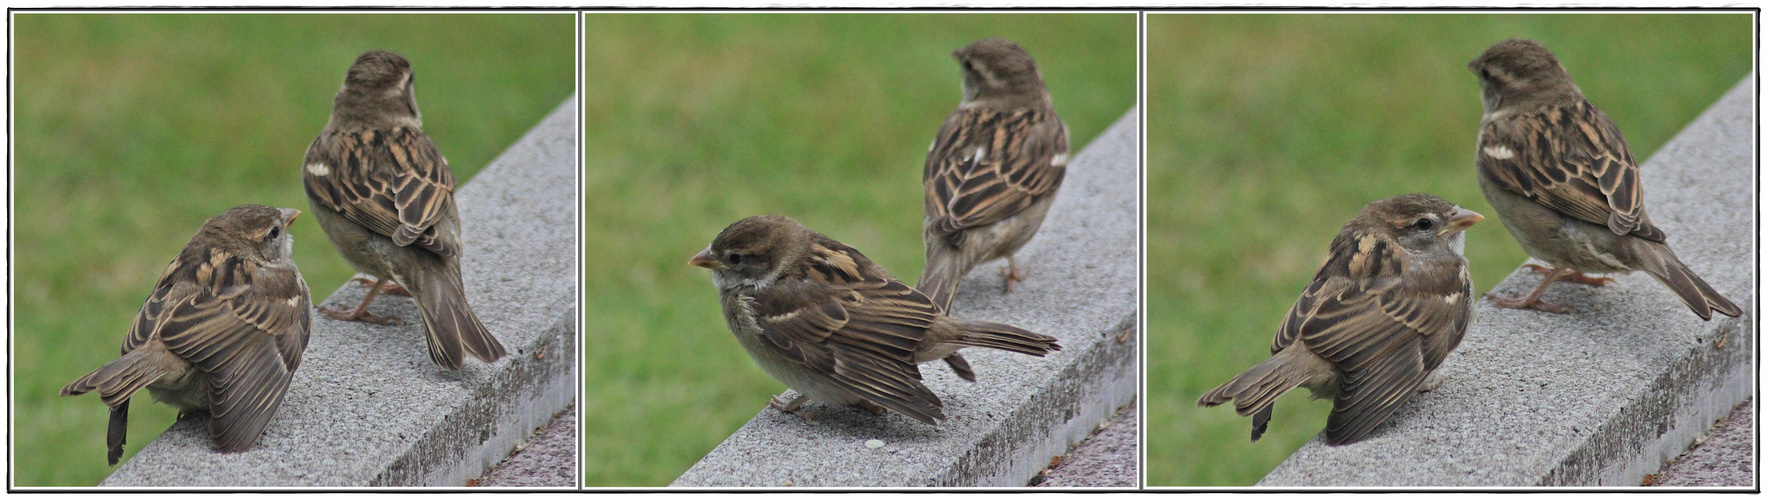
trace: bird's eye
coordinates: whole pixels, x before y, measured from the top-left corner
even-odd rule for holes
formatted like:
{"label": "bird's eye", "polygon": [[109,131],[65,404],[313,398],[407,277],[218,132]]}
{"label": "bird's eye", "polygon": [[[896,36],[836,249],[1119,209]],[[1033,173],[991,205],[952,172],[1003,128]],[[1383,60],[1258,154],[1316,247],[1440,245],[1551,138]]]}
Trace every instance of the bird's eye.
{"label": "bird's eye", "polygon": [[727,255],[726,259],[730,265],[740,265],[743,259],[742,254],[736,253],[731,253]]}
{"label": "bird's eye", "polygon": [[275,239],[279,237],[280,233],[280,227],[273,227],[268,234],[269,239]]}
{"label": "bird's eye", "polygon": [[1412,225],[1412,227],[1420,231],[1427,231],[1433,228],[1433,221],[1427,218],[1418,218]]}

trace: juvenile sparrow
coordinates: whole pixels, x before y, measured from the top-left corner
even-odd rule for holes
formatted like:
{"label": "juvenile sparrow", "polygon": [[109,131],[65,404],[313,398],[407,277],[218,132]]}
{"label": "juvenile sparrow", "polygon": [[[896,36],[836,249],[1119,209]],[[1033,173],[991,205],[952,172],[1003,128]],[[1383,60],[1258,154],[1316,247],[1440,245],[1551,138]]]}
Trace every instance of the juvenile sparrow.
{"label": "juvenile sparrow", "polygon": [[206,221],[165,270],[139,312],[122,346],[122,356],[62,388],[65,397],[97,390],[111,410],[107,436],[109,465],[116,465],[123,452],[130,398],[144,387],[159,401],[181,408],[181,415],[206,411],[211,417],[210,432],[218,449],[224,452],[244,451],[256,441],[279,406],[308,341],[311,318],[309,290],[290,257],[293,243],[288,228],[300,211],[242,204]]}
{"label": "juvenile sparrow", "polygon": [[414,75],[407,60],[396,54],[373,49],[357,58],[335,98],[330,120],[307,150],[302,171],[303,185],[316,218],[338,252],[360,272],[378,277],[361,303],[353,310],[318,309],[322,313],[335,319],[390,324],[398,319],[368,314],[368,305],[382,292],[413,296],[425,327],[430,357],[439,366],[452,370],[462,366],[463,352],[490,363],[506,354],[505,348],[477,319],[466,299],[459,263],[461,249],[460,222],[453,196],[455,181],[445,158],[420,128],[422,124],[414,95]]}
{"label": "juvenile sparrow", "polygon": [[1514,38],[1495,44],[1467,66],[1480,78],[1484,111],[1476,155],[1480,185],[1505,226],[1527,253],[1553,267],[1528,266],[1546,277],[1530,294],[1519,298],[1489,297],[1494,305],[1512,308],[1534,308],[1557,313],[1570,312],[1568,305],[1541,302],[1540,297],[1553,281],[1563,279],[1599,286],[1612,279],[1584,277],[1583,272],[1604,273],[1643,270],[1672,290],[1696,314],[1709,321],[1713,311],[1734,317],[1742,311],[1681,263],[1667,244],[1667,235],[1651,222],[1645,210],[1638,165],[1612,119],[1588,101],[1553,54],[1537,42]]}
{"label": "juvenile sparrow", "polygon": [[1038,356],[1061,349],[1054,338],[1004,324],[949,318],[923,293],[902,283],[856,250],[816,232],[785,216],[769,215],[746,218],[727,227],[688,263],[711,270],[729,327],[741,345],[765,371],[801,394],[789,403],[775,397],[768,406],[803,416],[798,407],[807,399],[856,406],[881,415],[886,408],[931,425],[944,418],[939,398],[924,386],[916,364],[943,358],[964,347],[985,347]]}
{"label": "juvenile sparrow", "polygon": [[1316,398],[1335,397],[1325,433],[1327,444],[1336,445],[1358,442],[1425,386],[1425,381],[1459,343],[1471,318],[1473,285],[1463,256],[1464,230],[1484,217],[1429,194],[1408,194],[1376,201],[1366,206],[1331,243],[1329,257],[1281,324],[1270,347],[1273,356],[1199,398],[1199,406],[1215,406],[1232,399],[1239,415],[1253,415],[1252,441],[1258,440],[1266,429],[1276,398],[1298,385],[1308,387]]}
{"label": "juvenile sparrow", "polygon": [[[949,311],[963,277],[978,264],[1007,257],[1004,291],[1010,292],[1013,282],[1024,278],[1012,255],[1034,237],[1064,178],[1069,149],[1067,130],[1053,108],[1051,98],[1030,54],[1016,43],[1000,38],[987,38],[953,52],[963,71],[963,97],[958,108],[947,117],[928,153],[922,178],[925,194],[923,235],[926,264],[915,286],[944,311]],[[975,378],[966,361],[955,355],[946,361],[960,377],[973,382]]]}

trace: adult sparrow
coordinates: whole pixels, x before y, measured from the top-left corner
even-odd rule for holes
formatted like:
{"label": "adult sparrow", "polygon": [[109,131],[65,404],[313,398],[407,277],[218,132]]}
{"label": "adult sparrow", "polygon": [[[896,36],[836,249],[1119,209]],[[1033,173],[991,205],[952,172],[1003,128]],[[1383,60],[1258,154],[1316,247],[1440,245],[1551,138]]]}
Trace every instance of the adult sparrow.
{"label": "adult sparrow", "polygon": [[328,123],[307,150],[302,171],[303,184],[317,221],[340,254],[360,272],[377,278],[358,307],[347,310],[320,308],[319,312],[335,319],[392,324],[397,318],[369,315],[367,307],[382,291],[413,296],[425,327],[430,358],[439,366],[452,370],[461,367],[464,353],[490,363],[506,354],[505,348],[479,321],[466,300],[459,263],[461,249],[460,222],[453,195],[456,184],[445,158],[420,128],[422,124],[414,95],[414,75],[408,62],[398,54],[374,49],[361,55],[350,68],[343,85],[334,98],[334,108]]}
{"label": "adult sparrow", "polygon": [[111,410],[107,436],[109,465],[116,465],[123,453],[130,397],[145,387],[157,400],[181,408],[180,416],[203,411],[211,415],[210,431],[217,448],[224,452],[244,451],[256,441],[279,406],[308,341],[311,318],[309,290],[290,256],[293,242],[287,228],[301,212],[258,205],[240,205],[206,221],[165,270],[139,312],[122,346],[122,356],[62,388],[65,397],[97,390]]}
{"label": "adult sparrow", "polygon": [[1672,290],[1696,314],[1709,321],[1713,311],[1735,317],[1742,311],[1687,268],[1667,245],[1667,235],[1651,222],[1645,210],[1638,165],[1612,119],[1588,101],[1551,51],[1531,40],[1512,39],[1495,44],[1467,66],[1480,78],[1484,111],[1475,155],[1481,188],[1505,226],[1527,253],[1553,267],[1528,266],[1546,276],[1532,292],[1521,298],[1489,297],[1494,305],[1512,308],[1534,308],[1557,313],[1570,312],[1568,305],[1544,303],[1539,298],[1553,281],[1563,279],[1599,286],[1612,279],[1584,277],[1583,272],[1599,273],[1644,271]]}
{"label": "adult sparrow", "polygon": [[1239,415],[1253,415],[1252,441],[1256,441],[1265,432],[1276,398],[1298,385],[1308,387],[1317,398],[1335,397],[1325,433],[1327,444],[1338,445],[1360,441],[1418,391],[1427,389],[1425,381],[1460,342],[1471,319],[1473,286],[1463,254],[1465,230],[1484,217],[1429,194],[1409,194],[1372,202],[1350,221],[1331,243],[1329,256],[1277,331],[1270,350],[1273,356],[1199,398],[1199,406],[1214,406],[1232,400]]}
{"label": "adult sparrow", "polygon": [[[943,310],[948,312],[962,278],[976,265],[1004,257],[1009,260],[1004,275],[1005,291],[1010,292],[1013,282],[1025,278],[1012,256],[1036,234],[1064,178],[1069,148],[1066,127],[1055,112],[1049,93],[1031,55],[1016,43],[1000,38],[987,38],[953,52],[963,71],[963,97],[957,109],[947,117],[930,148],[924,167],[923,186],[925,193],[923,233],[926,263],[915,286]],[[974,382],[974,373],[959,355],[946,360],[961,378]]]}
{"label": "adult sparrow", "polygon": [[801,395],[789,403],[775,397],[768,406],[803,416],[798,407],[807,399],[856,406],[881,415],[886,408],[928,424],[945,418],[939,398],[924,386],[916,364],[943,358],[964,347],[985,347],[1039,356],[1061,349],[1054,338],[1004,324],[949,318],[927,295],[902,283],[855,249],[816,232],[785,216],[769,215],[746,218],[727,227],[688,263],[711,270],[729,328],[758,365]]}

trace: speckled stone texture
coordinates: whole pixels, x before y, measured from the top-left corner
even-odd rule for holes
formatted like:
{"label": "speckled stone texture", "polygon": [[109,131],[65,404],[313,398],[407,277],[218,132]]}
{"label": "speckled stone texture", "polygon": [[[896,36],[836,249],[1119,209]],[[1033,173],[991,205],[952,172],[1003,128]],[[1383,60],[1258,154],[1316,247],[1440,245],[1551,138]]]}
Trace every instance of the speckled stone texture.
{"label": "speckled stone texture", "polygon": [[501,463],[493,467],[472,485],[484,487],[555,487],[572,488],[577,486],[577,413],[575,405],[569,405],[567,410],[560,413],[528,439],[517,445],[516,451]]}
{"label": "speckled stone texture", "polygon": [[1740,405],[1721,421],[1693,447],[1653,477],[1650,485],[1670,487],[1728,487],[1751,488],[1755,485],[1756,431],[1755,418],[1757,410],[1751,398],[1751,402]]}
{"label": "speckled stone texture", "polygon": [[[380,296],[370,308],[376,314],[397,316],[403,325],[385,326],[315,317],[307,351],[281,407],[256,445],[244,452],[222,455],[211,448],[206,415],[178,422],[105,480],[101,486],[157,487],[262,486],[462,486],[508,455],[511,450],[575,398],[577,185],[575,115],[578,101],[571,97],[456,192],[465,240],[461,267],[468,300],[483,323],[505,346],[509,355],[491,365],[470,358],[460,371],[444,371],[430,362],[418,313],[410,297]],[[327,306],[355,306],[363,296],[365,286],[348,283],[330,297]],[[334,251],[327,242],[310,240],[297,243],[294,258]],[[291,157],[290,176],[299,167]],[[316,290],[333,284],[311,283]]]}
{"label": "speckled stone texture", "polygon": [[[1001,292],[1003,261],[978,267],[964,281],[953,308],[952,316],[1004,322],[1059,338],[1063,349],[1043,359],[981,348],[964,350],[980,381],[964,383],[940,363],[920,365],[926,385],[941,398],[949,419],[933,427],[893,413],[880,417],[861,410],[812,402],[804,406],[818,421],[813,425],[754,401],[759,414],[677,479],[673,486],[848,487],[975,486],[1022,487],[1055,457],[1086,438],[1104,420],[1133,399],[1137,385],[1137,204],[1138,113],[1132,110],[1088,145],[1072,161],[1061,191],[1038,235],[1018,253],[1018,264],[1030,274],[1008,294]],[[874,439],[882,446],[865,446]]]}
{"label": "speckled stone texture", "polygon": [[[1604,287],[1554,283],[1544,298],[1575,307],[1573,315],[1497,308],[1481,299],[1465,341],[1443,364],[1444,384],[1411,400],[1366,441],[1332,448],[1315,437],[1262,480],[1261,486],[1638,486],[1754,392],[1757,282],[1755,78],[1745,78],[1646,162],[1641,168],[1647,210],[1684,263],[1745,310],[1743,317],[1702,321],[1663,286],[1641,271],[1624,276]],[[1518,269],[1493,291],[1508,295],[1524,293],[1539,283],[1540,274]]]}
{"label": "speckled stone texture", "polygon": [[1135,488],[1139,485],[1138,452],[1138,405],[1132,403],[1119,410],[1115,416],[1101,424],[1098,431],[1084,442],[1076,446],[1055,465],[1032,479],[1031,486],[1051,488]]}

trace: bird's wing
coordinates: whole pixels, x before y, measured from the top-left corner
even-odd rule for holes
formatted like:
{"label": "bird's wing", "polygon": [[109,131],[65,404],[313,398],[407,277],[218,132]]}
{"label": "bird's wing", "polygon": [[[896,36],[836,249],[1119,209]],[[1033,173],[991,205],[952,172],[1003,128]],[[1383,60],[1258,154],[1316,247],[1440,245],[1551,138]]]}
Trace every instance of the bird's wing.
{"label": "bird's wing", "polygon": [[[1343,375],[1327,428],[1327,438],[1334,443],[1354,442],[1365,436],[1419,389],[1428,373],[1457,342],[1458,332],[1463,331],[1471,298],[1464,282],[1448,280],[1426,282],[1402,279],[1404,251],[1378,239],[1359,246],[1359,254],[1350,254],[1343,262],[1329,261],[1293,308],[1277,337],[1303,342],[1310,351],[1334,364]],[[1439,341],[1451,335],[1455,340],[1442,349]]]}
{"label": "bird's wing", "polygon": [[309,146],[302,171],[304,187],[313,201],[370,230],[388,237],[401,246],[413,243],[444,256],[455,256],[460,246],[458,235],[435,227],[449,212],[455,181],[445,160],[429,138],[416,128],[395,127],[389,130],[369,130],[323,134]]}
{"label": "bird's wing", "polygon": [[1540,112],[1520,115],[1486,124],[1480,140],[1477,162],[1479,168],[1502,188],[1529,198],[1562,214],[1608,228],[1617,234],[1634,234],[1651,241],[1664,241],[1667,236],[1644,216],[1643,198],[1638,165],[1619,131],[1608,116],[1584,99],[1574,105],[1552,107]]}
{"label": "bird's wing", "polygon": [[968,228],[990,224],[1018,213],[1042,198],[1053,195],[1063,181],[1068,150],[1066,127],[1051,110],[1017,109],[1004,113],[977,107],[957,110],[944,123],[926,161],[923,182],[926,193],[925,214],[940,234],[949,235]]}
{"label": "bird's wing", "polygon": [[169,351],[189,361],[211,378],[211,433],[222,451],[243,450],[256,441],[280,404],[307,342],[311,320],[310,298],[304,285],[292,269],[268,267],[234,258],[203,264],[211,268],[199,271],[197,279],[208,278],[208,287],[185,281],[167,289],[163,297],[157,290],[154,299],[162,299],[156,324],[151,325]]}
{"label": "bird's wing", "polygon": [[[944,418],[937,397],[920,382],[921,377],[913,361],[914,351],[939,312],[928,297],[897,280],[873,278],[854,281],[807,279],[780,283],[754,292],[750,299],[766,345],[792,361],[823,374],[849,392],[923,422]],[[829,267],[821,272],[858,276],[850,266],[837,262],[816,264]]]}

